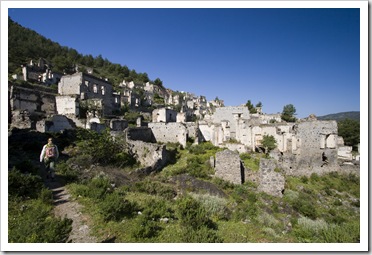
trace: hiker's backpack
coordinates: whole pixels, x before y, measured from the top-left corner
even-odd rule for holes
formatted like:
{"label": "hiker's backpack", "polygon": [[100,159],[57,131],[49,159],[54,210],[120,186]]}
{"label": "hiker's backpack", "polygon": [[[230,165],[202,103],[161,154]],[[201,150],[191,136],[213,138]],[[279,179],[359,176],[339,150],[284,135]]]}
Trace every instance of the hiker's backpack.
{"label": "hiker's backpack", "polygon": [[46,158],[51,158],[56,156],[55,150],[55,146],[53,145],[51,146],[47,146],[46,148],[46,152],[45,154]]}

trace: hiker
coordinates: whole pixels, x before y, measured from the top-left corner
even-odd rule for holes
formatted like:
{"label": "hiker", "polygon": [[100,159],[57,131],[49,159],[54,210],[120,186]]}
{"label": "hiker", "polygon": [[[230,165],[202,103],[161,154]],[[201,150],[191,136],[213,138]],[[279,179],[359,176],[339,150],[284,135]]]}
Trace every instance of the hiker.
{"label": "hiker", "polygon": [[53,181],[55,177],[55,163],[59,156],[59,154],[57,146],[53,143],[53,139],[49,138],[47,144],[43,146],[43,148],[40,155],[40,162],[44,161],[45,169],[47,174],[47,178],[48,180],[50,176],[51,177]]}

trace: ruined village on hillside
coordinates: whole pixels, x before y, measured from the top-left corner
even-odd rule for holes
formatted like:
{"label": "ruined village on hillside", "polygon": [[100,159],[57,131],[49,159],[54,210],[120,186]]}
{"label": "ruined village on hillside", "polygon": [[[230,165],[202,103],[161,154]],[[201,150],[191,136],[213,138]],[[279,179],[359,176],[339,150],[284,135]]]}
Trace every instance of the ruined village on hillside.
{"label": "ruined village on hillside", "polygon": [[[285,182],[284,175],[301,176],[309,176],[313,173],[321,174],[335,171],[359,174],[359,156],[352,156],[352,146],[344,146],[343,138],[338,135],[337,121],[320,121],[313,115],[290,124],[282,120],[280,114],[264,114],[261,108],[257,108],[257,113],[250,113],[247,106],[225,106],[222,100],[207,101],[204,96],[198,96],[185,92],[176,92],[151,83],[139,84],[123,81],[119,86],[120,91],[115,92],[111,83],[107,79],[96,77],[92,68],[85,73],[76,68],[75,73],[69,74],[53,73],[44,60],[40,59],[37,63],[32,62],[22,66],[23,76],[14,75],[14,79],[40,84],[36,86],[21,83],[9,82],[9,124],[11,128],[35,130],[39,132],[60,132],[67,129],[84,128],[99,132],[109,127],[112,136],[123,135],[133,155],[148,172],[159,170],[167,163],[167,152],[166,143],[178,143],[184,147],[189,140],[198,143],[209,141],[215,146],[227,148],[210,158],[210,164],[215,170],[215,176],[239,185],[247,180],[256,182],[260,190],[275,196],[282,196]],[[238,154],[242,153],[262,150],[262,138],[269,135],[275,138],[277,147],[271,151],[269,159],[261,159],[259,172],[254,172],[245,167]],[[130,124],[123,116],[122,111],[123,107],[139,112],[141,116],[137,118],[136,124]],[[50,84],[58,84],[58,93],[50,88]]]}

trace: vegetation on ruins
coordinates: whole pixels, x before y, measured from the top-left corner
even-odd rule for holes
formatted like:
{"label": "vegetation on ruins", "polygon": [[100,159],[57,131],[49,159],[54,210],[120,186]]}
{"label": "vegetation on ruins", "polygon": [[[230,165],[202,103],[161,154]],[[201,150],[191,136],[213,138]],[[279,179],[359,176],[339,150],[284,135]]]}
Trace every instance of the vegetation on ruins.
{"label": "vegetation on ruins", "polygon": [[251,100],[248,100],[246,104],[245,105],[247,108],[248,106],[249,113],[253,114],[256,113],[257,113],[257,111],[253,104],[252,104]]}
{"label": "vegetation on ruins", "polygon": [[296,108],[292,105],[294,104],[288,104],[284,106],[283,109],[281,116],[282,120],[289,122],[295,122],[296,120],[296,118],[294,116],[296,112]]}
{"label": "vegetation on ruins", "polygon": [[[237,185],[215,177],[209,163],[209,158],[221,149],[209,143],[194,145],[189,142],[185,148],[178,144],[167,144],[167,149],[171,151],[174,158],[163,170],[146,176],[136,174],[134,161],[128,160],[129,154],[121,161],[119,154],[123,152],[120,138],[110,139],[107,133],[99,134],[84,130],[78,130],[54,135],[62,153],[61,158],[57,165],[57,175],[67,182],[67,188],[76,201],[84,205],[84,213],[91,217],[93,234],[101,241],[109,239],[120,242],[253,242],[359,242],[360,237],[359,208],[359,176],[333,173],[321,175],[313,174],[309,177],[286,177],[285,191],[282,198],[269,195],[258,191],[257,184],[247,179],[244,184]],[[51,192],[45,188],[36,166],[39,150],[48,134],[14,131],[10,138],[9,158],[16,170],[9,171],[9,242],[65,242],[71,229],[71,221],[66,219],[56,219],[51,212]],[[259,157],[267,157],[259,153],[246,153],[242,156],[246,161],[259,162]]]}
{"label": "vegetation on ruins", "polygon": [[277,144],[275,139],[274,136],[270,135],[264,135],[262,141],[262,146],[264,147],[265,151],[266,154],[270,152],[271,150],[275,149]]}

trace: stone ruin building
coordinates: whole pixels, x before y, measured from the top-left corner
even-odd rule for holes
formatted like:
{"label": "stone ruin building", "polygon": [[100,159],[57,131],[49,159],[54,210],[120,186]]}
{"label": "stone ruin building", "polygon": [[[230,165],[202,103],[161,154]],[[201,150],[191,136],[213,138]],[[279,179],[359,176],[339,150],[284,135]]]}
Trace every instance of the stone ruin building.
{"label": "stone ruin building", "polygon": [[[246,106],[223,107],[223,100],[215,100],[208,103],[204,96],[197,97],[188,93],[177,93],[146,83],[140,88],[133,82],[122,84],[121,92],[114,92],[111,83],[89,74],[78,72],[74,74],[62,76],[58,84],[58,94],[47,88],[35,88],[31,85],[18,85],[9,83],[9,123],[11,127],[33,129],[43,132],[57,132],[78,127],[88,128],[99,131],[109,127],[113,135],[123,134],[131,150],[147,172],[160,169],[164,166],[167,159],[166,142],[177,143],[186,146],[187,141],[200,142],[209,141],[214,145],[227,149],[216,154],[211,163],[215,170],[215,175],[219,177],[237,184],[243,183],[248,179],[259,183],[259,189],[273,195],[281,196],[284,186],[284,175],[309,176],[313,173],[320,174],[344,169],[355,172],[355,166],[340,166],[340,159],[349,162],[353,160],[350,147],[344,146],[342,138],[338,136],[338,129],[336,121],[319,121],[313,116],[295,123],[288,123],[281,121],[280,114],[263,114],[260,108],[256,114],[251,114]],[[130,127],[125,119],[113,115],[113,111],[119,111],[124,102],[135,108],[141,103],[134,90],[144,89],[148,104],[152,104],[155,94],[164,100],[164,105],[173,104],[169,106],[155,109],[152,113],[152,121],[144,127],[140,118],[137,122],[137,127]],[[243,165],[239,157],[239,153],[262,150],[262,140],[265,135],[274,136],[278,147],[270,153],[271,160],[261,160],[259,173],[254,173]],[[198,116],[199,121],[190,121],[190,116]],[[180,107],[180,112],[174,109],[175,105]]]}
{"label": "stone ruin building", "polygon": [[40,58],[36,64],[32,59],[28,64],[24,64],[21,66],[22,70],[22,76],[20,76],[16,74],[12,76],[14,79],[19,80],[34,82],[35,82],[47,85],[56,84],[58,83],[63,75],[63,74],[58,72],[52,71],[52,65],[42,58]]}

